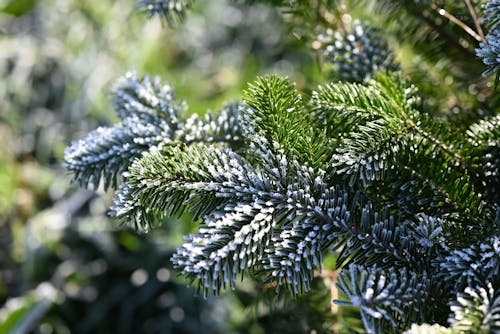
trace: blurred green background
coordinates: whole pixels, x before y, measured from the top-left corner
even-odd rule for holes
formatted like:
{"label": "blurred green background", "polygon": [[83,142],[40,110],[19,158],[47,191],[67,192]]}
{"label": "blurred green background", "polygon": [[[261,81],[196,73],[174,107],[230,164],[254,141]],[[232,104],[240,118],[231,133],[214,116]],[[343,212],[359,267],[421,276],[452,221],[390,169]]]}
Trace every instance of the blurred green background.
{"label": "blurred green background", "polygon": [[285,296],[274,297],[274,288],[252,282],[243,285],[233,294],[202,300],[170,266],[170,254],[194,226],[186,221],[174,221],[148,235],[140,235],[109,220],[105,214],[113,194],[82,189],[74,185],[61,165],[65,146],[97,127],[109,125],[117,120],[108,98],[112,82],[129,70],[161,76],[177,88],[177,96],[187,102],[190,114],[220,109],[224,102],[238,100],[242,89],[259,74],[273,72],[288,75],[300,85],[315,79],[317,68],[309,52],[294,36],[289,37],[277,11],[262,5],[247,6],[224,0],[212,0],[199,3],[184,25],[173,30],[137,12],[132,1],[94,0],[0,0],[0,327],[0,333],[263,333],[330,332],[332,324],[330,317],[330,289],[322,280],[316,283],[322,287],[317,294],[292,301]]}

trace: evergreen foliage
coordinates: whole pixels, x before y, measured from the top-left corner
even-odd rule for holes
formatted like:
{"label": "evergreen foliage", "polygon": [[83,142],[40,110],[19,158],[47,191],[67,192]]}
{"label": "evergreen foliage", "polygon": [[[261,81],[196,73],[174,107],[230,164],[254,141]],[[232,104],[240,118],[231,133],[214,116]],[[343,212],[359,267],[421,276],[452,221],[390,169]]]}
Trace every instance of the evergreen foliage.
{"label": "evergreen foliage", "polygon": [[[473,117],[468,128],[433,116],[425,95],[400,72],[386,43],[376,30],[366,29],[356,22],[348,35],[336,34],[325,48],[326,60],[332,63],[335,81],[312,88],[310,96],[301,93],[287,78],[271,75],[259,78],[245,90],[242,103],[227,105],[221,113],[186,119],[183,104],[176,101],[172,87],[130,74],[120,80],[113,93],[113,105],[123,122],[114,127],[98,129],[66,150],[65,165],[80,184],[119,187],[111,213],[120,220],[147,231],[170,217],[190,211],[200,225],[197,232],[187,236],[172,258],[174,265],[205,295],[235,288],[237,279],[247,274],[272,284],[277,291],[286,286],[294,297],[311,289],[313,279],[321,269],[325,252],[334,252],[339,273],[338,287],[346,299],[334,302],[359,308],[364,329],[370,333],[488,332],[500,329],[499,266],[500,262],[498,189],[499,165],[499,130],[498,101],[492,98],[488,117]],[[426,1],[381,1],[378,8],[391,7],[414,18],[399,31],[410,31],[421,18],[434,29],[417,36],[421,41],[457,33],[457,27],[442,26],[430,13],[448,13]],[[493,32],[477,53],[489,67],[486,73],[498,71],[494,47],[500,38]],[[485,8],[486,21],[497,31],[498,19],[498,1],[490,1]],[[270,1],[275,5],[288,7],[303,20],[308,16],[294,11],[297,7],[310,5],[312,1]],[[460,60],[471,55],[470,48],[459,43],[457,49],[443,57]],[[317,1],[315,9],[334,9],[334,2]],[[424,9],[424,15],[418,19],[416,12]],[[158,2],[175,7],[174,2]],[[458,4],[457,10],[468,9]]]}
{"label": "evergreen foliage", "polygon": [[342,34],[338,31],[334,32],[332,29],[328,29],[325,34],[320,34],[317,40],[323,44],[325,62],[332,65],[332,76],[340,81],[357,82],[362,82],[367,76],[371,77],[374,72],[385,69],[394,71],[398,69],[394,61],[394,58],[388,45],[379,32],[364,26],[358,21],[354,21],[349,33]]}
{"label": "evergreen foliage", "polygon": [[480,48],[476,50],[477,54],[488,68],[483,74],[486,75],[493,73],[497,73],[497,77],[500,72],[500,1],[496,0],[493,0],[484,5],[484,17],[483,21],[490,27],[489,33],[486,37],[486,41],[480,44]]}
{"label": "evergreen foliage", "polygon": [[140,81],[135,74],[130,73],[118,81],[113,92],[113,105],[122,121],[122,123],[113,127],[100,128],[91,133],[85,141],[79,141],[67,149],[65,153],[65,164],[67,169],[73,172],[79,183],[86,186],[91,185],[98,186],[100,181],[104,176],[105,188],[117,185],[121,173],[127,169],[130,162],[151,147],[159,146],[172,140],[178,127],[178,115],[182,109],[180,105],[175,105],[175,98],[172,88],[168,85],[162,85],[157,77],[153,82],[147,77]]}
{"label": "evergreen foliage", "polygon": [[429,292],[430,281],[425,274],[421,275],[404,270],[396,270],[392,268],[382,270],[375,267],[367,268],[361,268],[355,265],[351,265],[348,270],[344,270],[339,280],[339,287],[351,301],[345,304],[361,307],[361,315],[364,325],[368,332],[384,332],[388,327],[400,330],[412,322],[424,320],[424,303],[430,299]]}

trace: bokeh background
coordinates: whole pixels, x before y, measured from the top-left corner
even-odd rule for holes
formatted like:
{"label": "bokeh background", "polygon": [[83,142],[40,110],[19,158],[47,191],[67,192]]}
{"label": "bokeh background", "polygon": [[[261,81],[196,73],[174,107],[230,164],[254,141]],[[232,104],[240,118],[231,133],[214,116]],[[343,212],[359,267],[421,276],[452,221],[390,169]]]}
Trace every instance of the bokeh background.
{"label": "bokeh background", "polygon": [[191,114],[220,109],[224,103],[239,99],[242,89],[259,74],[271,72],[289,75],[299,85],[316,80],[318,69],[309,49],[288,33],[278,12],[263,5],[248,6],[224,0],[200,1],[183,26],[172,29],[136,10],[133,1],[91,0],[0,0],[0,333],[263,333],[330,332],[332,324],[329,318],[331,297],[329,288],[322,279],[316,283],[323,286],[318,293],[294,301],[285,296],[275,297],[274,288],[248,281],[231,294],[203,299],[171,268],[170,255],[194,225],[186,220],[175,220],[147,235],[139,234],[107,219],[106,213],[112,195],[99,189],[87,190],[74,185],[62,166],[65,146],[97,127],[109,125],[117,120],[108,98],[113,81],[129,70],[160,76],[176,87],[177,96],[185,100]]}

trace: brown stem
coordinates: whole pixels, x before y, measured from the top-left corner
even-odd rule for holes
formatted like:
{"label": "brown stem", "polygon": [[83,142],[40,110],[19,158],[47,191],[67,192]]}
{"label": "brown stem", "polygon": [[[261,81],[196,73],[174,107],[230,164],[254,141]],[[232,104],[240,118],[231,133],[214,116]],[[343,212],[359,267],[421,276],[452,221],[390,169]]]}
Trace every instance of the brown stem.
{"label": "brown stem", "polygon": [[442,27],[442,26],[438,25],[425,11],[421,14],[420,18],[423,22],[436,31],[446,40],[453,45],[459,50],[466,54],[468,57],[472,57],[476,59],[475,53],[469,49],[460,44],[456,38]]}
{"label": "brown stem", "polygon": [[483,43],[486,43],[486,41],[483,30],[482,31],[481,25],[475,10],[470,1],[471,0],[464,0],[467,6],[475,25],[477,31]]}
{"label": "brown stem", "polygon": [[462,21],[450,13],[445,10],[444,8],[440,8],[434,4],[430,6],[439,13],[438,14],[445,17],[449,20],[457,25],[461,28],[471,36],[477,40],[477,41],[482,42],[481,36],[468,26]]}

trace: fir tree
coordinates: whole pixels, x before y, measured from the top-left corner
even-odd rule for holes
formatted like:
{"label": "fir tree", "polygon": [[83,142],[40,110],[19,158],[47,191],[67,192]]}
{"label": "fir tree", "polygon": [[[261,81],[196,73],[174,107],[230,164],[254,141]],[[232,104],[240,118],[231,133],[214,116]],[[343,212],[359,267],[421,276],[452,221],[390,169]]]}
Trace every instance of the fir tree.
{"label": "fir tree", "polygon": [[[389,9],[406,20],[403,25],[369,28],[356,21],[348,30],[341,20],[331,15],[347,10],[337,1],[267,1],[291,13],[290,24],[307,20],[318,29],[338,29],[318,37],[331,82],[311,88],[312,94],[301,93],[287,78],[271,75],[260,77],[243,92],[242,103],[226,105],[220,113],[186,118],[185,105],[177,100],[170,84],[129,73],[119,80],[113,92],[113,106],[122,122],[114,127],[98,129],[66,149],[65,165],[79,184],[118,188],[111,214],[119,220],[147,231],[169,217],[191,211],[200,225],[197,232],[186,237],[185,242],[171,258],[175,266],[205,295],[234,287],[239,277],[246,274],[274,284],[279,292],[284,286],[295,296],[309,291],[316,271],[321,269],[324,255],[333,251],[339,272],[338,288],[346,298],[333,302],[358,307],[365,330],[370,333],[494,332],[500,330],[500,217],[498,190],[499,160],[499,101],[488,79],[481,79],[480,59],[487,65],[483,75],[500,72],[498,23],[500,11],[499,1],[488,1],[483,10],[467,1],[442,8],[429,1],[363,1],[365,10]],[[394,37],[396,33],[425,47],[414,52],[424,54],[426,59],[416,63],[421,69],[440,56],[445,66],[435,77],[448,76],[457,82],[452,92],[431,92],[422,74],[400,69],[381,32]],[[139,6],[171,23],[182,17],[192,3],[184,1],[139,1]],[[466,104],[459,119],[446,113],[438,99],[455,96]],[[466,75],[477,81],[484,98],[468,94]],[[454,13],[468,14],[462,22]],[[478,10],[482,10],[484,20],[478,19]],[[490,28],[485,37],[481,26]],[[446,47],[449,53],[434,53]],[[478,44],[476,57],[472,43]],[[473,65],[462,66],[465,59]],[[422,32],[415,28],[423,23]],[[312,14],[303,8],[315,9]]]}

